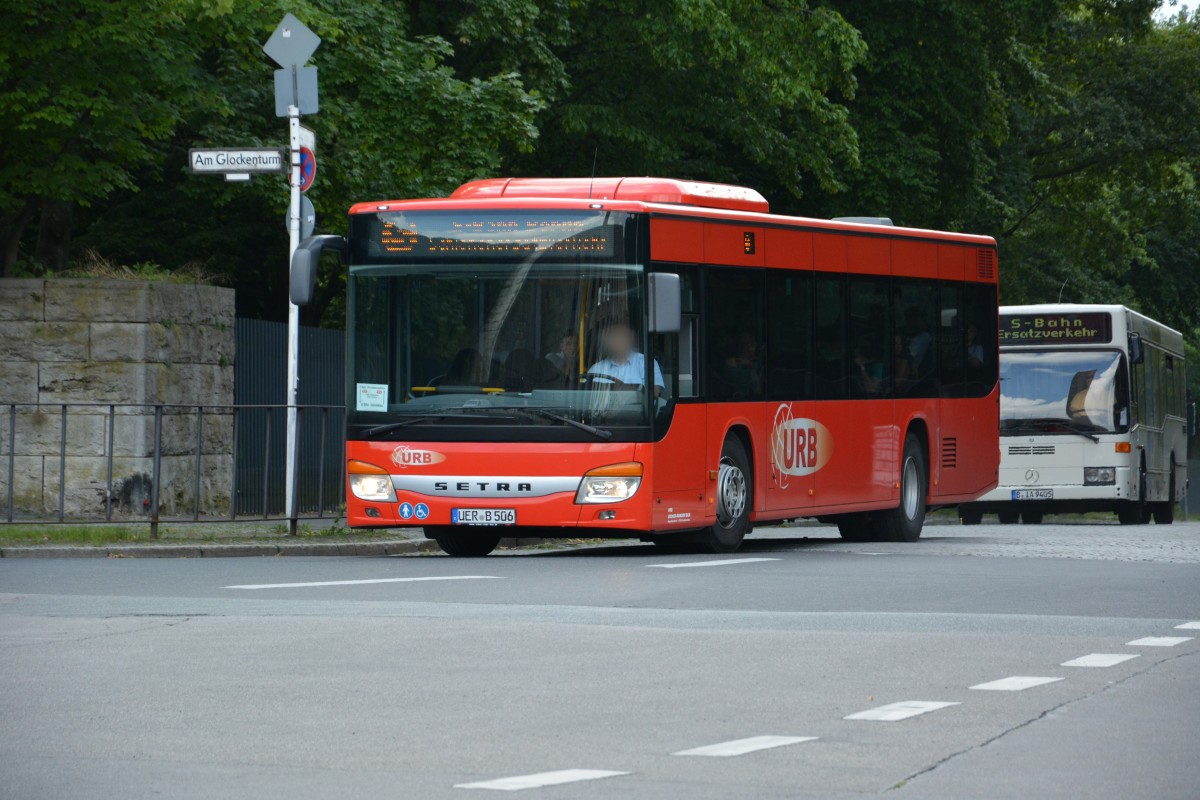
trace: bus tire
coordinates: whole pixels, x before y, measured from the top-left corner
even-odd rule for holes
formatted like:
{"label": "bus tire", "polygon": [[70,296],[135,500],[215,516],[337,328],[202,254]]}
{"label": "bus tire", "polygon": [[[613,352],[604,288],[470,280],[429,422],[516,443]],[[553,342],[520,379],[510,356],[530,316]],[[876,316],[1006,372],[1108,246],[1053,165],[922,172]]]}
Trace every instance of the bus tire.
{"label": "bus tire", "polygon": [[426,536],[434,539],[442,550],[448,555],[455,557],[484,557],[491,553],[498,545],[502,537],[502,533],[495,533],[489,528],[479,528],[460,530],[445,526],[426,528]]}
{"label": "bus tire", "polygon": [[1021,513],[1021,520],[1023,524],[1030,525],[1038,525],[1042,523],[1044,516],[1043,512],[1038,511],[1034,512],[1027,511]]}
{"label": "bus tire", "polygon": [[1164,525],[1172,524],[1174,520],[1175,498],[1176,485],[1175,484],[1175,471],[1174,458],[1172,455],[1171,472],[1169,480],[1169,487],[1168,500],[1154,504],[1153,511],[1153,519],[1155,524]]}
{"label": "bus tire", "polygon": [[745,449],[738,437],[730,435],[726,438],[723,445],[719,468],[716,503],[717,519],[712,525],[700,531],[695,538],[695,542],[700,549],[713,553],[728,553],[736,551],[751,528],[750,515],[753,498],[753,478]]}
{"label": "bus tire", "polygon": [[983,514],[981,511],[968,507],[960,506],[959,511],[959,517],[962,525],[978,525],[982,523]]}
{"label": "bus tire", "polygon": [[852,542],[864,542],[872,540],[871,516],[867,513],[844,514],[837,518],[837,525],[841,539]]}
{"label": "bus tire", "polygon": [[1121,525],[1134,525],[1147,524],[1150,520],[1150,513],[1146,499],[1147,491],[1147,476],[1144,460],[1139,471],[1138,500],[1125,502],[1118,511],[1118,520]]}
{"label": "bus tire", "polygon": [[879,541],[892,541],[915,542],[920,537],[926,512],[926,499],[928,483],[928,472],[923,450],[917,437],[911,434],[906,437],[901,461],[900,500],[897,508],[873,514]]}

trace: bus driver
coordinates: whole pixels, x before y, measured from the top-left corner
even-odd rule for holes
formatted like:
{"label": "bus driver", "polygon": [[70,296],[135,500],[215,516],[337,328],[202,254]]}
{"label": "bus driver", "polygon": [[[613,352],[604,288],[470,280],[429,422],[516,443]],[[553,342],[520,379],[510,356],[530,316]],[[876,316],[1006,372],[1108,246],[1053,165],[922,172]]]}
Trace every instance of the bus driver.
{"label": "bus driver", "polygon": [[[616,322],[606,329],[602,335],[601,344],[605,357],[591,366],[587,372],[597,375],[610,377],[617,386],[628,385],[643,386],[646,366],[644,355],[635,349],[635,336],[629,325],[623,322]],[[659,396],[666,386],[657,359],[653,364],[655,389],[655,397]]]}

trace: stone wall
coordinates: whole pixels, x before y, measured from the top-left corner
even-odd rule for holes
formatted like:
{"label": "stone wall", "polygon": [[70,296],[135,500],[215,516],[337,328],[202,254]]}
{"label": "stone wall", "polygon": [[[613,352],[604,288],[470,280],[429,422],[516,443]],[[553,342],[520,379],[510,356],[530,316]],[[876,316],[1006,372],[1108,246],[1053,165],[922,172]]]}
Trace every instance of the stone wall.
{"label": "stone wall", "polygon": [[19,516],[41,516],[58,511],[60,475],[66,473],[63,501],[65,515],[93,517],[105,512],[110,454],[112,463],[112,499],[118,514],[147,513],[152,484],[156,405],[162,405],[160,511],[163,516],[191,513],[196,500],[197,405],[204,406],[200,445],[200,513],[228,514],[231,491],[233,422],[230,406],[233,402],[234,292],[230,288],[152,282],[90,279],[0,279],[0,514],[7,509],[9,457],[13,453],[13,502]]}

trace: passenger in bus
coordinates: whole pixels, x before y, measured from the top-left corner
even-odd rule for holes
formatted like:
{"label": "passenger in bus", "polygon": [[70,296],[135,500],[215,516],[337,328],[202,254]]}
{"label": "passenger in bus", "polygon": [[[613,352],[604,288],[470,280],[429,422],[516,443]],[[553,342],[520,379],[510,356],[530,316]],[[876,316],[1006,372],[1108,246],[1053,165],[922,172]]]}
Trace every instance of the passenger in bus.
{"label": "passenger in bus", "polygon": [[[628,385],[635,386],[643,386],[646,366],[644,355],[635,349],[635,336],[628,323],[618,322],[608,327],[602,334],[601,347],[605,357],[588,368],[589,373],[609,377],[618,386]],[[653,363],[653,377],[655,385],[656,398],[666,386],[658,363],[655,359]]]}
{"label": "passenger in bus", "polygon": [[910,339],[908,349],[911,360],[911,364],[916,378],[925,377],[930,370],[932,335],[929,331],[928,323],[925,314],[920,308],[910,307],[906,313],[906,325]]}
{"label": "passenger in bus", "polygon": [[860,341],[854,348],[852,360],[852,374],[857,397],[869,397],[879,395],[882,387],[884,371],[882,362],[878,357],[870,341]]}
{"label": "passenger in bus", "polygon": [[913,372],[911,359],[908,351],[905,346],[904,339],[901,335],[894,335],[893,340],[892,363],[893,361],[892,372],[896,393],[903,393],[907,391],[913,380]]}
{"label": "passenger in bus", "polygon": [[479,351],[474,348],[462,348],[456,355],[449,370],[441,382],[447,385],[457,385],[461,386],[482,385],[484,379],[483,370],[483,360]]}
{"label": "passenger in bus", "polygon": [[726,344],[725,351],[733,350],[732,354],[725,359],[721,378],[728,383],[732,393],[732,399],[758,396],[762,385],[762,362],[758,355],[758,344],[753,332],[746,330],[737,337],[735,345]]}
{"label": "passenger in bus", "polygon": [[572,331],[568,331],[560,337],[557,351],[546,354],[544,359],[550,367],[552,373],[551,384],[566,386],[578,377],[580,355],[577,335]]}
{"label": "passenger in bus", "polygon": [[526,348],[517,348],[510,352],[505,361],[505,388],[510,391],[521,392],[530,392],[544,384],[551,376],[549,365],[537,357],[534,352]]}
{"label": "passenger in bus", "polygon": [[976,324],[972,323],[968,325],[966,333],[966,343],[967,363],[969,368],[977,370],[982,368],[985,362],[986,355],[983,346],[978,340],[978,329]]}

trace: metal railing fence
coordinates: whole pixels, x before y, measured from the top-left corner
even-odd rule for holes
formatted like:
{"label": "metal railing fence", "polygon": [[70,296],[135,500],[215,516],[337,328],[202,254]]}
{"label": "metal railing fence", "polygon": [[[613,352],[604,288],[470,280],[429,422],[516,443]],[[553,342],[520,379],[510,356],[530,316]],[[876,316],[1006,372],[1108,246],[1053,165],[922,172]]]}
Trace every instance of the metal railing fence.
{"label": "metal railing fence", "polygon": [[[0,490],[6,523],[145,522],[156,537],[160,522],[288,519],[284,503],[284,455],[286,404],[201,405],[89,403],[0,403]],[[337,516],[344,508],[344,406],[338,405],[297,405],[298,429],[297,499],[300,513],[307,517]]]}

